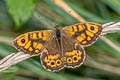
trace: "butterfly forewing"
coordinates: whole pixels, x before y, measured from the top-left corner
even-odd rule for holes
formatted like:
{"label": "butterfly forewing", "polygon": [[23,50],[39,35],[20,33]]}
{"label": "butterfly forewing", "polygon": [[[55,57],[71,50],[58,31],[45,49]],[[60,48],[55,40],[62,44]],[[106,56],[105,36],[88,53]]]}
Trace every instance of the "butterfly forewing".
{"label": "butterfly forewing", "polygon": [[47,42],[49,41],[52,36],[53,32],[52,30],[42,30],[44,31],[39,31],[29,32],[19,36],[13,41],[15,47],[20,51],[26,53],[35,55],[33,54],[39,54],[42,50]]}
{"label": "butterfly forewing", "polygon": [[99,24],[91,22],[85,22],[87,23],[82,23],[76,24],[69,26],[65,27],[62,29],[64,33],[72,39],[73,39],[79,42],[81,45],[86,46],[87,46],[91,44],[95,41],[96,41],[97,37],[98,38],[102,31],[102,26]]}

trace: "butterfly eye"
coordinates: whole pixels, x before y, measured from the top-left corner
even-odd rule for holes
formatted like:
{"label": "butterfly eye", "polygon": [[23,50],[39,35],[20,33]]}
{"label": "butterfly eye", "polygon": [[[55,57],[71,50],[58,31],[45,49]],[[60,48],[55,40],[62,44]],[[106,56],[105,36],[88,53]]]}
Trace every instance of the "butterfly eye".
{"label": "butterfly eye", "polygon": [[22,39],[21,42],[24,43],[25,43],[25,39]]}
{"label": "butterfly eye", "polygon": [[93,30],[95,29],[94,26],[91,26],[90,29]]}

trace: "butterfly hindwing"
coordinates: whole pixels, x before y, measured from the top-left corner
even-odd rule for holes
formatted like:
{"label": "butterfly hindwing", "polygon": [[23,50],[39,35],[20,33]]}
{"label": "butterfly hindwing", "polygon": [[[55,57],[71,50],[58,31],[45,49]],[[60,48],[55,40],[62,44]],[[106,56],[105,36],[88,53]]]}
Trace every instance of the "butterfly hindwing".
{"label": "butterfly hindwing", "polygon": [[46,69],[49,71],[57,72],[61,70],[64,66],[64,64],[62,60],[62,53],[61,52],[59,43],[56,37],[56,35],[54,36],[53,37],[48,43],[42,52],[40,59],[41,57],[41,63],[44,67]]}
{"label": "butterfly hindwing", "polygon": [[17,37],[13,42],[15,47],[20,51],[26,53],[35,55],[33,54],[37,54],[40,53],[43,48],[48,41],[49,41],[52,36],[53,31],[51,30],[42,30],[44,31],[39,31],[29,32]]}
{"label": "butterfly hindwing", "polygon": [[73,39],[79,42],[81,45],[86,46],[87,46],[91,44],[96,41],[97,37],[98,38],[102,31],[102,26],[99,24],[91,22],[85,22],[87,23],[82,23],[76,24],[69,26],[65,27],[62,29],[64,33],[72,39]]}
{"label": "butterfly hindwing", "polygon": [[63,51],[64,59],[63,57],[64,62],[64,66],[67,67],[73,68],[76,67],[80,66],[84,61],[85,57],[85,53],[83,47],[79,45],[81,44],[74,42],[76,41],[73,41],[68,37],[65,35],[63,35],[62,38],[62,46],[63,44],[62,49],[63,47]]}

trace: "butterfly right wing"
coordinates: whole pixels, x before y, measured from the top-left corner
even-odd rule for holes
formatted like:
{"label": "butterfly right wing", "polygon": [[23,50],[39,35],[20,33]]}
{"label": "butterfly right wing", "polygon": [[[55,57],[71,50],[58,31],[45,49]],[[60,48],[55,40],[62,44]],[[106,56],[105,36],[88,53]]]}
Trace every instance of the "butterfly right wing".
{"label": "butterfly right wing", "polygon": [[41,30],[43,31],[38,31],[30,32],[23,34],[17,37],[13,42],[14,46],[20,51],[28,54],[34,54],[32,55],[36,54],[39,54],[42,50],[46,44],[51,38],[53,36],[53,32],[55,31],[49,30]]}
{"label": "butterfly right wing", "polygon": [[78,67],[82,64],[83,64],[85,57],[85,52],[83,47],[77,42],[76,42],[67,36],[68,35],[63,34],[62,37],[62,45],[63,53],[64,59],[63,57],[64,65],[65,67],[72,68]]}

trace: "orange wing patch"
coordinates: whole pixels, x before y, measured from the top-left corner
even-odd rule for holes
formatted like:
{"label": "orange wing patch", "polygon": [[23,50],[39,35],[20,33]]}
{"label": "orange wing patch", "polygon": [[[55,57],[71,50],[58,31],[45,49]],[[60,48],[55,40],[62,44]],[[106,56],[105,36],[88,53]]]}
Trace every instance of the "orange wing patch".
{"label": "orange wing patch", "polygon": [[77,67],[81,65],[84,61],[85,57],[84,49],[77,43],[74,44],[75,49],[70,52],[65,52],[65,55],[64,55],[66,58],[66,60],[64,64],[66,67],[73,67],[71,68],[76,67]]}
{"label": "orange wing patch", "polygon": [[[54,72],[54,71],[58,71],[61,70],[64,67],[64,64],[61,58],[61,56],[60,53],[54,53],[55,52],[51,53],[47,51],[47,49],[44,49],[42,54],[41,54],[41,62],[45,69],[47,69],[48,71],[53,71]],[[51,51],[52,52],[52,51]],[[54,53],[54,54],[53,53]]]}
{"label": "orange wing patch", "polygon": [[87,23],[82,23],[69,26],[63,28],[63,30],[62,30],[64,34],[65,34],[74,40],[75,40],[81,44],[81,45],[86,46],[87,46],[91,44],[95,41],[96,41],[97,37],[98,38],[102,31],[102,26],[100,24],[89,22],[85,22]]}
{"label": "orange wing patch", "polygon": [[16,48],[20,51],[30,54],[36,54],[40,53],[41,49],[42,50],[46,43],[47,42],[51,39],[52,35],[52,30],[43,30],[45,31],[41,31],[29,32],[24,34],[16,38],[13,42]]}

